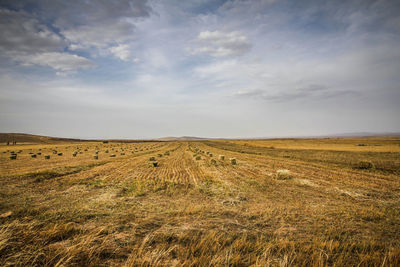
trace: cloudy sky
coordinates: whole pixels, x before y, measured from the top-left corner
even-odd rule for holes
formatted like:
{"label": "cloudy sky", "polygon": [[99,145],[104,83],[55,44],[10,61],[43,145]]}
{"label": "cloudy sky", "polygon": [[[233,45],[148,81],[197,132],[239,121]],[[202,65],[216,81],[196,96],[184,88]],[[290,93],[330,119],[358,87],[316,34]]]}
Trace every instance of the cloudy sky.
{"label": "cloudy sky", "polygon": [[190,1],[170,0],[121,0],[117,1],[97,0],[28,0],[22,1],[0,0],[0,132],[21,132],[56,136],[90,138],[151,138],[165,136],[240,137],[294,136],[357,132],[400,132],[400,1],[392,0],[327,1],[247,0],[194,0]]}

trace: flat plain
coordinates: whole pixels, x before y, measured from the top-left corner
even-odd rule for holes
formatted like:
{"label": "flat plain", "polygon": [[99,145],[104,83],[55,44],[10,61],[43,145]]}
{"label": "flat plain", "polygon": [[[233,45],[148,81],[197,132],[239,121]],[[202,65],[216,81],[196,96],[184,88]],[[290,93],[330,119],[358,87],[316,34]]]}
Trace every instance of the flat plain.
{"label": "flat plain", "polygon": [[76,142],[20,143],[0,146],[0,266],[47,266],[400,266],[400,138],[377,138],[276,139],[264,140],[220,140],[149,142]]}

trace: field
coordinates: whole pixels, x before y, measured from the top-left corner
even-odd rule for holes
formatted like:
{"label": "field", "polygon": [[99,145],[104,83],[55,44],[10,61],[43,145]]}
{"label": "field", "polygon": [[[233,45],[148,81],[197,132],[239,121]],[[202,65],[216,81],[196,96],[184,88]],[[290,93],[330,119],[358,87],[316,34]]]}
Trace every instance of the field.
{"label": "field", "polygon": [[0,146],[0,265],[36,266],[273,266],[400,266],[400,138],[344,138],[338,139],[215,140],[156,142],[76,142],[20,143]]}

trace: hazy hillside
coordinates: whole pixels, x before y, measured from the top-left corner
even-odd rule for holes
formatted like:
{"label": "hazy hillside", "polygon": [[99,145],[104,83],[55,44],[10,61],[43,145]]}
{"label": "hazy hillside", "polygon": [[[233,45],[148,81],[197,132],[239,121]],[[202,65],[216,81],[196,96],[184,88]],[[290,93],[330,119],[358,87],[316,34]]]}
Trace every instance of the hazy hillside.
{"label": "hazy hillside", "polygon": [[0,143],[12,142],[15,141],[18,143],[41,143],[45,144],[47,143],[64,142],[69,141],[67,142],[76,141],[83,141],[79,139],[63,138],[52,137],[36,135],[19,133],[0,133]]}

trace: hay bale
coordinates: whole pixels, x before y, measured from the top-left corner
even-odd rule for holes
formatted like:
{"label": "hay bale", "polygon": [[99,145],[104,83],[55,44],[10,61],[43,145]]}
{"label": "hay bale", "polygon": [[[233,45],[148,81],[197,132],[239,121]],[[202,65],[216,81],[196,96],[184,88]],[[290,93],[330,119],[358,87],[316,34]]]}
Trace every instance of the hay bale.
{"label": "hay bale", "polygon": [[57,151],[53,151],[53,154],[57,154]]}
{"label": "hay bale", "polygon": [[12,154],[10,157],[11,160],[16,160],[17,159],[17,155],[16,154]]}
{"label": "hay bale", "polygon": [[225,159],[225,156],[223,155],[219,155],[219,160],[223,160],[222,161]]}
{"label": "hay bale", "polygon": [[368,161],[362,160],[364,161],[360,161],[357,166],[358,169],[365,169],[363,170],[369,169],[373,169],[375,168],[374,164],[370,161]]}
{"label": "hay bale", "polygon": [[149,158],[149,161],[156,161],[156,158],[153,156]]}
{"label": "hay bale", "polygon": [[280,169],[276,171],[275,178],[279,180],[284,180],[291,179],[292,177],[292,176],[289,170],[285,169]]}
{"label": "hay bale", "polygon": [[163,155],[162,154],[158,154],[158,157],[162,157]]}
{"label": "hay bale", "polygon": [[210,155],[208,156],[213,157],[213,154],[211,153],[208,154]]}
{"label": "hay bale", "polygon": [[96,154],[93,158],[96,160],[98,160],[98,156]]}
{"label": "hay bale", "polygon": [[38,156],[36,154],[32,154],[31,156],[32,158],[36,158]]}
{"label": "hay bale", "polygon": [[56,155],[61,156],[63,155],[63,153],[59,153]]}
{"label": "hay bale", "polygon": [[158,166],[158,162],[154,161],[153,162],[149,162],[149,166],[152,167],[157,167]]}
{"label": "hay bale", "polygon": [[210,164],[215,165],[217,165],[217,163],[215,159],[211,159],[210,162]]}
{"label": "hay bale", "polygon": [[230,161],[232,165],[237,165],[237,161],[236,158],[230,158]]}
{"label": "hay bale", "polygon": [[41,155],[43,153],[39,152],[38,151],[37,155]]}
{"label": "hay bale", "polygon": [[199,155],[194,158],[197,160],[201,160],[201,156]]}
{"label": "hay bale", "polygon": [[50,155],[45,155],[45,159],[50,159]]}
{"label": "hay bale", "polygon": [[166,155],[170,155],[170,153],[171,152],[167,151],[163,154]]}
{"label": "hay bale", "polygon": [[116,154],[111,154],[110,157],[116,157]]}

